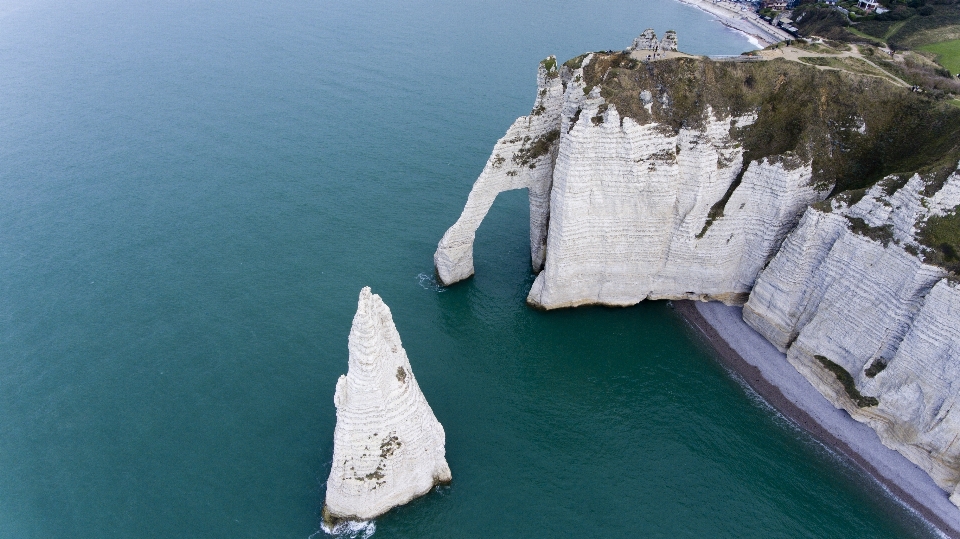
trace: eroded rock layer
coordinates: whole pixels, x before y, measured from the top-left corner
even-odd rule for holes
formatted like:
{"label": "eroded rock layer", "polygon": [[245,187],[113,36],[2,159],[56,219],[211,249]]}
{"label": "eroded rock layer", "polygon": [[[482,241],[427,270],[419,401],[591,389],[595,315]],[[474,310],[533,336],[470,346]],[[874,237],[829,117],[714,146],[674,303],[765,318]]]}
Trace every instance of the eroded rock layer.
{"label": "eroded rock layer", "polygon": [[[533,271],[540,273],[529,297],[530,304],[547,309],[587,304],[629,305],[645,299],[696,298],[743,304],[760,269],[772,258],[807,206],[838,193],[867,188],[890,173],[920,170],[937,175],[951,162],[955,167],[960,136],[958,111],[944,109],[882,79],[835,71],[825,71],[791,61],[721,62],[684,57],[645,62],[633,49],[624,52],[587,54],[559,65],[552,56],[540,63],[537,98],[532,113],[517,120],[496,146],[471,192],[460,219],[444,234],[433,259],[442,283],[451,284],[473,275],[473,241],[477,228],[499,191],[526,187],[530,192],[531,258]],[[651,30],[637,39],[641,45],[656,41]]]}
{"label": "eroded rock layer", "polygon": [[941,487],[953,493],[960,479],[960,420],[952,411],[960,381],[960,288],[944,268],[924,262],[925,248],[915,239],[930,220],[942,217],[960,204],[960,173],[954,173],[933,196],[922,195],[926,182],[917,174],[891,195],[885,194],[890,185],[876,185],[852,206],[844,196],[810,209],[766,269],[761,272],[744,310],[744,320],[785,353],[789,361],[824,395],[855,418],[874,427],[885,444],[896,449],[929,473]]}
{"label": "eroded rock layer", "polygon": [[361,292],[349,337],[349,372],[338,379],[334,400],[337,411],[332,468],[327,483],[324,517],[326,521],[371,519],[428,492],[433,486],[451,481],[451,473],[445,459],[445,434],[418,385],[388,307],[366,286]]}
{"label": "eroded rock layer", "polygon": [[[758,272],[806,207],[826,195],[810,186],[810,166],[763,160],[749,164],[727,204],[729,210],[701,234],[711,208],[730,188],[743,167],[743,150],[728,136],[732,128],[751,124],[753,116],[710,118],[700,129],[681,128],[675,136],[663,136],[660,124],[639,125],[630,118],[620,119],[614,106],[607,107],[600,123],[580,122],[562,139],[556,164],[551,201],[552,210],[546,264],[529,293],[528,303],[548,309],[586,304],[631,305],[646,299],[678,298],[715,299],[730,303],[743,303]],[[581,114],[595,116],[598,103],[587,101]]]}

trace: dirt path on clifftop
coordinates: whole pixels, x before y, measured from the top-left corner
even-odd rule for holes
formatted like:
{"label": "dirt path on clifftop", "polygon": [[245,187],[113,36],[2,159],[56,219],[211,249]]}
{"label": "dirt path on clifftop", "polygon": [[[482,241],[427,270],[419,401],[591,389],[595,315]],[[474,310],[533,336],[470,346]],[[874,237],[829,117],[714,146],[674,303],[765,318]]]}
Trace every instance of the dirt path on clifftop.
{"label": "dirt path on clifftop", "polygon": [[[911,85],[887,71],[863,56],[859,52],[847,51],[840,51],[836,53],[821,53],[790,46],[782,46],[772,49],[766,49],[759,51],[759,55],[766,60],[771,60],[779,58],[808,65],[813,65],[819,69],[841,71],[867,76],[871,76],[888,80],[896,85],[909,88]],[[880,73],[875,74],[853,71],[839,67],[813,64],[802,60],[802,58],[820,58],[840,60],[847,59],[853,59],[866,63]]]}

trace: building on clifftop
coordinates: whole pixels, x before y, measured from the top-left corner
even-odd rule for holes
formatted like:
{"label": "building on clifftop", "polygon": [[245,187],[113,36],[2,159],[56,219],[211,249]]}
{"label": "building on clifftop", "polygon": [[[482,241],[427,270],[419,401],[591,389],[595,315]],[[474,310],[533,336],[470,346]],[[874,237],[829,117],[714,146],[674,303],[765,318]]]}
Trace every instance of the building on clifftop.
{"label": "building on clifftop", "polygon": [[[665,35],[662,41],[658,41],[654,29],[648,28],[636,38],[633,43],[627,50],[637,52],[641,59],[649,61],[661,59],[665,58],[667,52],[677,52],[678,48],[677,33],[673,30],[668,30]],[[646,55],[644,59],[644,52]]]}

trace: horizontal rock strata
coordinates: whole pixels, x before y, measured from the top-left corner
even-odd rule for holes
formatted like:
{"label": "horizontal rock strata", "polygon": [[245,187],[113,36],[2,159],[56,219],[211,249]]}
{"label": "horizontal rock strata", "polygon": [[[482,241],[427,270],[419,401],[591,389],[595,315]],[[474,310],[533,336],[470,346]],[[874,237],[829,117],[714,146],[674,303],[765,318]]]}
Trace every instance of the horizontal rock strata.
{"label": "horizontal rock strata", "polygon": [[[628,117],[621,122],[615,107],[609,106],[599,125],[581,121],[562,139],[555,169],[546,263],[528,295],[529,304],[548,309],[588,304],[631,305],[646,299],[715,299],[729,303],[743,303],[756,275],[807,206],[825,196],[810,186],[810,166],[759,161],[750,164],[726,206],[730,209],[701,234],[712,206],[724,196],[742,168],[742,149],[729,138],[731,127],[749,124],[753,117],[713,118],[701,129],[682,129],[675,137],[664,136],[658,124],[639,125]],[[582,114],[595,115],[597,103],[586,103]]]}
{"label": "horizontal rock strata", "polygon": [[524,188],[528,189],[530,208],[530,239],[532,263],[535,269],[542,267],[549,215],[549,195],[551,186],[553,161],[556,151],[556,142],[560,135],[560,108],[562,103],[563,89],[555,58],[551,57],[541,63],[538,75],[538,93],[534,108],[530,115],[517,119],[497,144],[471,191],[464,209],[458,220],[443,236],[434,257],[434,264],[441,282],[448,285],[473,276],[473,245],[476,231],[498,194],[504,191]]}
{"label": "horizontal rock strata", "polygon": [[953,493],[960,481],[960,422],[952,411],[960,378],[960,289],[943,268],[922,262],[922,248],[915,240],[920,225],[960,204],[960,174],[953,174],[934,196],[922,196],[925,181],[917,174],[892,195],[887,196],[883,185],[874,186],[860,201],[850,207],[840,198],[824,208],[810,208],[768,267],[761,272],[744,310],[744,320],[786,354],[789,361],[834,404],[876,429],[884,444],[897,450],[926,471],[944,489]]}
{"label": "horizontal rock strata", "polygon": [[[510,189],[529,188],[532,270],[540,273],[529,295],[529,304],[546,309],[589,304],[628,305],[647,299],[715,299],[733,304],[743,304],[757,274],[809,204],[823,199],[829,190],[813,186],[811,163],[787,152],[744,163],[744,145],[733,135],[754,123],[757,113],[727,114],[705,107],[703,120],[678,129],[656,119],[672,108],[670,91],[653,87],[638,94],[644,119],[625,116],[602,95],[601,86],[589,84],[591,62],[597,61],[591,53],[577,64],[558,66],[552,56],[540,64],[537,99],[532,113],[517,120],[497,144],[471,191],[461,217],[442,237],[433,260],[441,281],[448,285],[473,275],[473,242],[477,228],[499,192]],[[651,30],[637,39],[639,44],[657,43]],[[716,216],[718,202],[725,210]]]}
{"label": "horizontal rock strata", "polygon": [[363,288],[349,337],[349,372],[338,380],[334,400],[337,411],[332,468],[327,482],[324,518],[327,522],[371,519],[426,493],[436,485],[451,482],[451,473],[445,459],[445,432],[432,411],[418,385],[388,308],[378,296]]}

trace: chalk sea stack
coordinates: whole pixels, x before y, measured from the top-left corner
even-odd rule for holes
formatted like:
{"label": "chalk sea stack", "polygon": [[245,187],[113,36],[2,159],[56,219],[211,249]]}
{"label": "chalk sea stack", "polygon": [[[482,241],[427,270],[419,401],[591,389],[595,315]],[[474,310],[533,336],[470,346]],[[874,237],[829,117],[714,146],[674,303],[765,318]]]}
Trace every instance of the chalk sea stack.
{"label": "chalk sea stack", "polygon": [[389,309],[378,295],[372,294],[368,286],[361,291],[349,338],[349,372],[338,379],[334,399],[337,411],[332,468],[328,479],[323,517],[328,524],[344,520],[369,520],[430,491],[434,486],[451,482],[452,477],[445,458],[445,433],[418,386]]}

